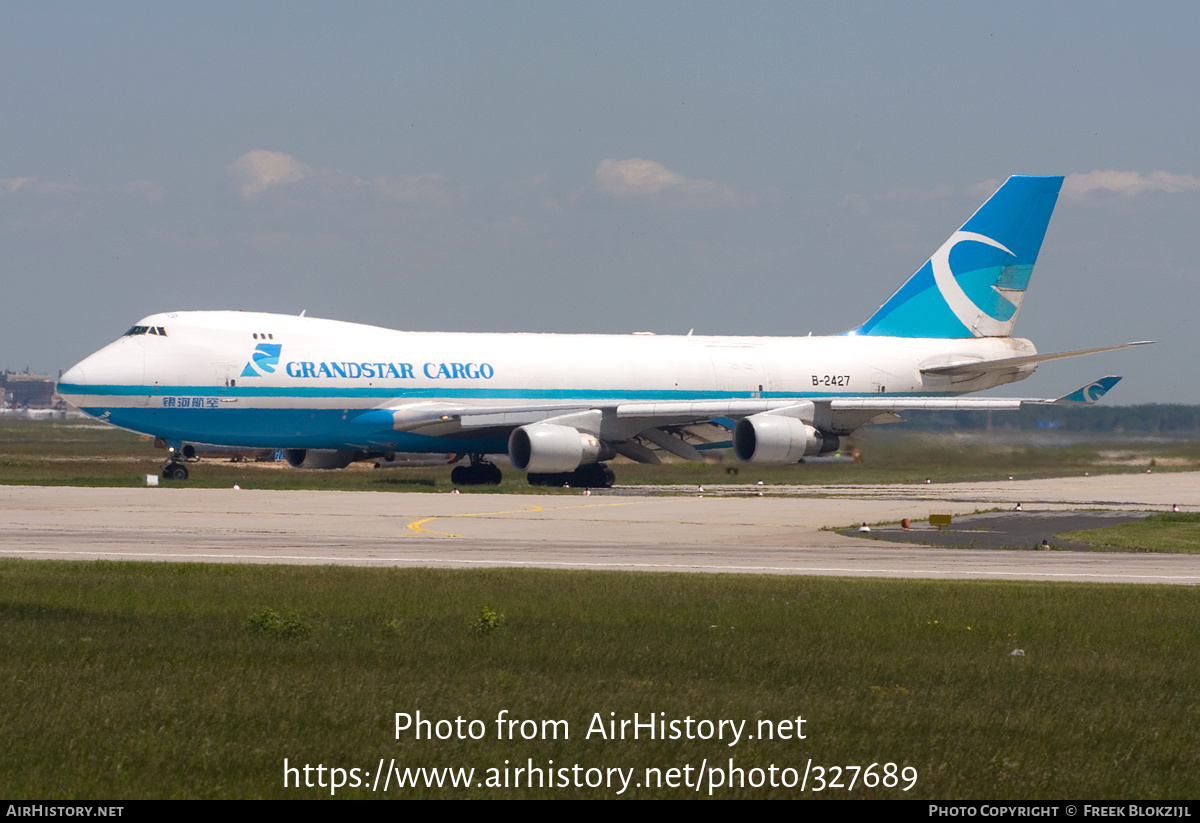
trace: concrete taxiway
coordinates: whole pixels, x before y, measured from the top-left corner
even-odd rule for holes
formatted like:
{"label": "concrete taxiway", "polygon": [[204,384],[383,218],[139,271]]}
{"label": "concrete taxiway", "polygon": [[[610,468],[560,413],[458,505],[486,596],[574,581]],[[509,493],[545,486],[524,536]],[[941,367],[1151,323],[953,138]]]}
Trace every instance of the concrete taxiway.
{"label": "concrete taxiway", "polygon": [[1015,505],[1056,510],[1088,507],[1164,510],[1176,503],[1187,510],[1200,510],[1200,473],[1160,473],[1047,480],[905,486],[797,487],[788,491],[804,496],[783,496],[779,488],[725,487],[701,494],[655,496],[614,490],[590,495],[400,494],[391,493],[135,488],[0,487],[0,555],[39,558],[458,567],[512,566],[670,571],[1200,584],[1200,556],[1078,552],[946,549],[860,539],[825,530],[862,522],[887,523]]}

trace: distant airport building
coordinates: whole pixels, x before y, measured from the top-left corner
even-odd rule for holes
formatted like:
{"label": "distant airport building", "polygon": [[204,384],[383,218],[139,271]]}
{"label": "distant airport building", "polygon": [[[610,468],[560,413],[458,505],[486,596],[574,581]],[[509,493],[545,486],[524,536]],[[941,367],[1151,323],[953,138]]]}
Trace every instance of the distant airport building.
{"label": "distant airport building", "polygon": [[55,380],[49,376],[5,371],[0,376],[0,404],[5,408],[51,408],[55,402]]}

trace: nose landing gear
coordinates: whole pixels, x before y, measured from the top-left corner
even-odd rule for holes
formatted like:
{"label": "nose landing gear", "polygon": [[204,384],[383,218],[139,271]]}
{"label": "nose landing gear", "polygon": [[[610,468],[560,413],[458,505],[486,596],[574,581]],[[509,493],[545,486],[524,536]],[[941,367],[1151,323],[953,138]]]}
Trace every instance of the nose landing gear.
{"label": "nose landing gear", "polygon": [[162,478],[169,480],[186,481],[189,476],[188,468],[183,463],[181,459],[174,458],[162,466]]}
{"label": "nose landing gear", "polygon": [[167,480],[186,481],[190,475],[184,461],[195,457],[196,453],[194,446],[190,444],[174,445],[168,445],[165,440],[159,439],[155,445],[159,447],[166,447],[169,454],[168,460],[162,466],[161,474],[162,478]]}

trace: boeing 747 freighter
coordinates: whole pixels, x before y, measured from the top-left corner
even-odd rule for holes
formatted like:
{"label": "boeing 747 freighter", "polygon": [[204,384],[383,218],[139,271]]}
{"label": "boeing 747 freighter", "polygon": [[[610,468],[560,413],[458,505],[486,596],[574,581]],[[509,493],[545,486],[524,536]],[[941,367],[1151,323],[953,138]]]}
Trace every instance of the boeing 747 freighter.
{"label": "boeing 747 freighter", "polygon": [[167,312],[140,319],[125,335],[68,370],[59,382],[59,394],[93,417],[161,439],[171,450],[163,477],[187,479],[185,460],[198,444],[280,449],[294,467],[331,468],[399,452],[440,453],[470,457],[453,475],[459,485],[500,482],[500,472],[487,456],[505,453],[532,483],[611,486],[615,475],[605,462],[618,454],[643,463],[659,463],[659,451],[694,460],[710,449],[732,448],[741,461],[764,464],[790,463],[838,449],[839,439],[868,423],[892,420],[908,409],[1014,409],[1024,402],[1093,403],[1120,378],[1107,377],[1055,401],[961,397],[1026,378],[1043,362],[1140,344],[1135,343],[1040,355],[1028,339],[1010,336],[1064,178],[1047,176],[1013,176],[862,325],[838,336],[762,337],[407,332],[302,316],[230,311]]}

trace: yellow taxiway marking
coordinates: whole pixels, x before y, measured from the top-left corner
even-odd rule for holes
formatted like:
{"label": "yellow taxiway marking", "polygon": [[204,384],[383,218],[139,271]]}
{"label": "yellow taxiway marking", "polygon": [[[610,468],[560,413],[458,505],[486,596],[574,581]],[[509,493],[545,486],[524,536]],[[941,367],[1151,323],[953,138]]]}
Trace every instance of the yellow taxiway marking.
{"label": "yellow taxiway marking", "polygon": [[411,522],[406,527],[411,530],[411,533],[405,533],[401,536],[410,536],[414,533],[427,534],[431,534],[454,538],[461,538],[462,535],[423,529],[422,525],[431,521],[438,519],[436,516],[426,518]]}
{"label": "yellow taxiway marking", "polygon": [[[433,516],[410,522],[407,526],[408,532],[404,532],[404,536],[412,536],[416,534],[431,535],[437,535],[460,539],[462,535],[423,528],[425,523],[444,518],[466,518],[485,517],[509,514],[525,514],[538,512],[546,510],[541,506],[534,505],[526,508],[514,510],[467,513]],[[644,501],[626,501],[617,503],[596,503],[579,505],[551,507],[549,511],[572,509],[634,505],[642,503]]]}
{"label": "yellow taxiway marking", "polygon": [[[522,509],[451,514],[431,516],[410,522],[401,536],[434,535],[452,538],[464,538],[459,534],[428,529],[424,525],[438,519],[451,518],[484,518],[512,514],[528,514],[545,511],[552,512],[568,510],[639,505],[643,505],[653,500],[635,500],[606,503],[594,503],[560,506],[545,507],[534,505]],[[796,523],[771,523],[755,522],[751,523],[676,520],[672,521],[655,521],[659,525],[681,525],[706,526],[711,525],[730,526],[741,525],[766,530],[798,527]],[[690,501],[694,498],[673,498],[678,502]],[[839,528],[835,523],[826,527],[834,529]],[[662,498],[654,498],[660,502]]]}
{"label": "yellow taxiway marking", "polygon": [[422,528],[424,524],[442,518],[465,518],[507,514],[530,513],[543,510],[541,506],[534,506],[528,508],[515,510],[455,514],[427,517],[410,523],[406,526],[414,534],[432,534],[461,539],[462,535]]}

